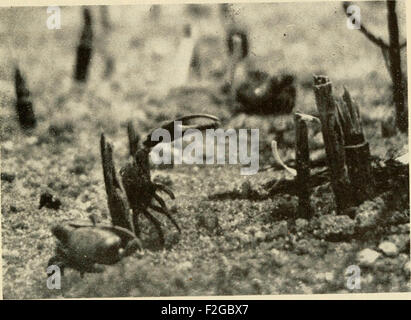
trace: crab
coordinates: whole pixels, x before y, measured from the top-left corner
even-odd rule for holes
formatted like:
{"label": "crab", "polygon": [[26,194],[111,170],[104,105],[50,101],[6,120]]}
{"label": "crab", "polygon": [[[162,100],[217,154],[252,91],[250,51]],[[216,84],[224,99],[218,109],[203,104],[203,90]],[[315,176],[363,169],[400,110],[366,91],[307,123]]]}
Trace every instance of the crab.
{"label": "crab", "polygon": [[[83,278],[85,272],[95,273],[104,271],[104,265],[112,265],[118,262],[123,258],[132,254],[138,249],[143,249],[138,221],[139,215],[142,214],[156,227],[162,247],[164,243],[164,236],[160,222],[148,209],[164,214],[174,225],[180,233],[181,229],[169,212],[165,202],[156,192],[165,192],[171,199],[175,199],[173,192],[164,185],[152,182],[149,163],[149,155],[153,147],[160,142],[151,140],[153,132],[149,134],[139,147],[139,138],[129,122],[128,131],[131,159],[120,171],[123,187],[119,183],[114,165],[111,144],[107,143],[103,133],[100,140],[103,171],[111,220],[112,224],[97,223],[97,218],[93,215],[89,216],[91,221],[73,221],[55,225],[52,229],[52,233],[58,240],[55,255],[49,260],[48,265],[58,265],[63,276],[66,267],[78,270]],[[180,121],[182,135],[189,129],[196,129],[203,130],[216,127],[219,122],[219,118],[209,115],[200,114],[182,117],[159,127],[169,132],[172,140],[177,139],[174,135],[174,121]],[[208,123],[189,124],[196,119],[206,119]]]}
{"label": "crab", "polygon": [[[142,143],[142,147],[130,148],[132,156],[132,158],[120,171],[121,178],[130,207],[133,213],[132,219],[135,234],[139,237],[140,233],[139,219],[140,215],[144,215],[154,226],[157,231],[161,245],[164,246],[164,235],[161,227],[161,223],[148,209],[165,215],[180,233],[181,229],[170,213],[163,198],[157,193],[161,192],[164,193],[174,200],[176,196],[169,188],[162,184],[152,182],[151,177],[149,161],[149,155],[153,147],[162,141],[153,141],[151,138],[154,131],[152,131]],[[165,124],[159,128],[167,130],[170,133],[172,141],[179,137],[174,137],[174,125],[175,121],[181,121],[181,132],[184,134],[187,130],[192,129],[204,130],[211,128],[216,128],[220,120],[213,116],[205,114],[197,114],[195,115],[185,116]],[[190,124],[191,120],[206,119],[209,123],[197,124]],[[130,146],[132,145],[131,138],[130,139]],[[212,119],[212,124],[208,121]]]}
{"label": "crab", "polygon": [[61,274],[64,275],[64,268],[69,267],[80,272],[81,278],[86,272],[93,273],[101,273],[104,269],[104,265],[112,265],[118,262],[123,258],[132,254],[138,249],[142,249],[141,241],[129,230],[121,227],[101,223],[97,223],[95,219],[91,219],[91,221],[71,221],[56,225],[52,229],[52,233],[58,239],[56,250],[56,254],[49,260],[48,265],[57,265],[60,269]]}
{"label": "crab", "polygon": [[239,29],[235,28],[228,31],[227,40],[228,52],[230,56],[230,78],[227,84],[223,88],[223,92],[230,93],[232,99],[238,103],[238,108],[234,111],[249,114],[271,115],[288,114],[292,112],[295,104],[296,94],[295,77],[291,74],[283,74],[279,77],[271,75],[264,71],[253,68],[249,61],[249,46],[247,33]]}

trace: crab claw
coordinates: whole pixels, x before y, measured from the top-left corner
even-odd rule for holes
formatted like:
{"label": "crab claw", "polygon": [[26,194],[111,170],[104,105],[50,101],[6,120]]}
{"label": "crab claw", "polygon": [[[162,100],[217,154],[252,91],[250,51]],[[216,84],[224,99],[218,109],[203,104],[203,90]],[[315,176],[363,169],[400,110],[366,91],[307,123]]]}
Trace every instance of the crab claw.
{"label": "crab claw", "polygon": [[169,188],[162,184],[154,184],[154,185],[156,189],[165,193],[173,200],[175,199],[175,195],[174,194]]}
{"label": "crab claw", "polygon": [[[153,141],[152,136],[155,131],[159,129],[167,130],[170,134],[171,140],[170,142],[180,137],[175,136],[175,131],[179,131],[183,135],[187,130],[191,129],[204,130],[209,129],[213,129],[217,128],[220,122],[220,119],[214,116],[207,114],[195,114],[193,115],[185,116],[166,123],[157,129],[153,130],[150,134],[148,134],[143,144],[147,148],[151,148],[163,141]],[[212,120],[212,123],[203,120]],[[201,122],[197,120],[202,119]]]}

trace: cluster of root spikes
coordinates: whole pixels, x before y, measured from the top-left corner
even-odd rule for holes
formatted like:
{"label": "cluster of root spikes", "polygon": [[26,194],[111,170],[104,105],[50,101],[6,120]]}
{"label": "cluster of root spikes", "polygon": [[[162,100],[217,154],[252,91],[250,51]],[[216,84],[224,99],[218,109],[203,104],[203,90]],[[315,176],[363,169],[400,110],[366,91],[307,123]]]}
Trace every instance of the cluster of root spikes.
{"label": "cluster of root spikes", "polygon": [[[403,156],[399,159],[391,159],[382,165],[374,165],[375,159],[371,157],[369,145],[364,136],[358,105],[353,101],[346,87],[341,98],[333,95],[331,82],[327,76],[314,76],[314,91],[318,114],[318,118],[296,112],[295,116],[296,150],[295,169],[287,167],[279,158],[275,141],[273,141],[273,154],[277,162],[294,176],[294,180],[283,180],[271,181],[263,187],[270,189],[270,194],[285,192],[292,193],[298,196],[299,202],[297,213],[298,217],[309,219],[315,214],[310,205],[310,191],[313,187],[330,182],[334,195],[338,215],[347,215],[354,219],[356,207],[365,201],[373,198],[380,193],[384,178],[396,172],[401,175],[408,170],[408,155]],[[308,143],[308,124],[312,121],[320,121],[325,148],[327,168],[312,175],[310,173],[310,157]],[[399,166],[402,170],[396,170]]]}

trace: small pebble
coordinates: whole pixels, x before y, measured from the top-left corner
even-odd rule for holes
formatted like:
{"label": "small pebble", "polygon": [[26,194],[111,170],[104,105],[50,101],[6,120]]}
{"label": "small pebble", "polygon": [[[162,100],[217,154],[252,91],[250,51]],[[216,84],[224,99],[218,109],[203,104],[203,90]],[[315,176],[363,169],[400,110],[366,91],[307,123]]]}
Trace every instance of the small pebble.
{"label": "small pebble", "polygon": [[8,182],[10,183],[14,181],[16,176],[15,175],[15,174],[8,173],[4,172],[2,172],[1,175],[1,180],[4,181]]}
{"label": "small pebble", "polygon": [[328,282],[332,282],[334,279],[334,273],[332,272],[326,272],[325,275],[325,280]]}
{"label": "small pebble", "polygon": [[42,209],[40,208],[45,207],[51,209],[57,210],[59,209],[61,205],[61,201],[49,193],[47,192],[41,194],[40,199],[39,209]]}
{"label": "small pebble", "polygon": [[394,243],[387,241],[381,242],[378,248],[387,256],[390,257],[394,257],[398,255],[398,249]]}
{"label": "small pebble", "polygon": [[364,266],[368,267],[373,265],[380,256],[380,252],[379,254],[377,251],[367,248],[368,249],[364,249],[357,254],[357,262],[358,262],[360,266]]}

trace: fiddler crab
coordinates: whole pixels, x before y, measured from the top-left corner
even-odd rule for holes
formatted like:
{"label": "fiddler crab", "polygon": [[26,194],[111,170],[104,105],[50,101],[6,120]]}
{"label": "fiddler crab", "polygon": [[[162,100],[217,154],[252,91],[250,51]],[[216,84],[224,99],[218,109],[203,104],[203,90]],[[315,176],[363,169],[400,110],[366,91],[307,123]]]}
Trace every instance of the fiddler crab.
{"label": "fiddler crab", "polygon": [[94,273],[101,273],[104,269],[103,265],[113,265],[123,258],[132,254],[138,249],[142,249],[141,241],[129,230],[121,227],[98,223],[93,219],[90,221],[73,221],[52,227],[52,234],[56,237],[58,241],[55,255],[49,260],[48,265],[55,265],[59,267],[62,275],[64,275],[64,269],[68,267],[79,271],[82,278],[85,272]]}
{"label": "fiddler crab", "polygon": [[[146,138],[142,144],[142,148],[135,148],[138,150],[132,156],[132,160],[127,163],[120,171],[120,173],[127,198],[133,213],[133,223],[135,234],[140,236],[139,217],[142,214],[153,224],[157,231],[161,244],[164,245],[164,236],[161,227],[161,222],[146,209],[151,209],[166,216],[173,224],[180,233],[181,229],[171,215],[162,197],[159,196],[157,192],[162,192],[168,195],[171,199],[175,200],[175,195],[169,188],[162,184],[152,182],[151,177],[149,163],[149,155],[153,147],[162,141],[153,141],[152,136],[154,129]],[[191,129],[203,130],[218,127],[219,119],[213,116],[205,114],[198,114],[180,118],[166,124],[160,128],[169,131],[172,141],[179,137],[174,137],[174,121],[181,122],[181,130],[182,134]],[[190,124],[191,121],[198,121],[198,119],[212,120],[212,123],[198,124]]]}
{"label": "fiddler crab", "polygon": [[[128,132],[131,158],[128,162],[120,171],[122,186],[117,178],[113,160],[111,143],[107,143],[102,133],[100,142],[104,177],[112,225],[97,222],[95,217],[91,215],[91,221],[81,221],[67,222],[52,227],[52,234],[58,239],[55,256],[50,259],[48,265],[58,265],[63,275],[65,266],[80,271],[81,277],[87,272],[100,272],[104,270],[103,265],[111,265],[132,254],[143,247],[140,237],[139,215],[143,215],[155,226],[161,246],[164,246],[164,236],[161,223],[148,209],[165,215],[180,233],[180,227],[170,213],[165,202],[158,192],[162,192],[168,195],[171,199],[175,199],[175,194],[163,184],[151,182],[149,155],[153,147],[163,141],[153,141],[152,136],[154,129],[140,145],[140,139],[129,122]],[[174,136],[174,122],[178,121],[181,126],[180,131],[183,135],[189,129],[204,130],[218,127],[219,119],[211,115],[202,114],[184,116],[159,127],[168,131],[172,141],[178,138]]]}

